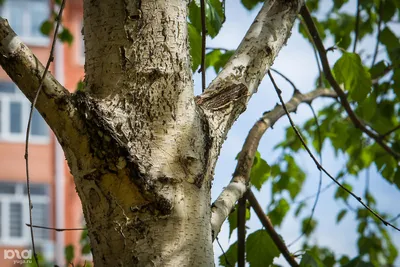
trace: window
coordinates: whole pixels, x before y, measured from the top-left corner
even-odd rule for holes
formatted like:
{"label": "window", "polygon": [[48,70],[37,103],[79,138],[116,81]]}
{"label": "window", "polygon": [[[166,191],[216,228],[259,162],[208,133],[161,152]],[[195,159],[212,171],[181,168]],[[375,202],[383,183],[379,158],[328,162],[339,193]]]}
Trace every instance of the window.
{"label": "window", "polygon": [[[27,195],[26,185],[22,183],[0,182],[0,245],[30,245],[30,229],[24,224],[29,223],[29,207]],[[31,196],[33,207],[32,211],[33,221],[34,225],[49,226],[50,221],[49,216],[49,201],[48,186],[44,184],[31,184]],[[46,230],[46,229],[34,228],[34,233],[35,241],[39,244],[46,244],[50,239],[50,231]]]}
{"label": "window", "polygon": [[[25,135],[31,104],[15,85],[13,82],[0,82],[0,140],[23,142],[25,139]],[[35,143],[43,142],[44,143],[48,142],[49,130],[46,123],[35,108],[32,118],[30,140]]]}
{"label": "window", "polygon": [[0,8],[0,15],[8,20],[11,26],[16,33],[20,36],[22,40],[28,44],[44,46],[49,44],[49,38],[40,32],[40,27],[43,21],[45,21],[49,16],[50,11],[49,6],[50,4],[48,0],[6,0]]}

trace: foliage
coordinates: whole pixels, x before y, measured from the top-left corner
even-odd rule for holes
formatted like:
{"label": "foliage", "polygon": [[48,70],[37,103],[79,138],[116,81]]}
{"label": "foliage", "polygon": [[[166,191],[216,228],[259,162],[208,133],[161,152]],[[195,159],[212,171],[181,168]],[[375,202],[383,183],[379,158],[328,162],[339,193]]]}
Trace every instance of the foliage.
{"label": "foliage", "polygon": [[[400,0],[370,0],[360,1],[358,27],[355,27],[357,19],[356,10],[349,14],[348,0],[334,0],[328,12],[321,13],[322,6],[318,0],[307,0],[307,5],[322,38],[327,42],[333,39],[334,45],[328,52],[339,53],[340,57],[331,67],[335,78],[348,95],[348,99],[352,108],[363,123],[380,133],[383,139],[390,142],[393,150],[400,152],[400,131],[393,131],[400,123],[400,41],[391,22],[398,22],[400,15]],[[304,149],[293,129],[289,126],[282,141],[273,148],[282,154],[277,161],[269,164],[262,158],[260,152],[256,153],[250,175],[251,185],[259,191],[270,182],[271,200],[266,211],[273,225],[279,228],[292,208],[299,221],[301,231],[305,237],[303,241],[300,266],[304,267],[337,266],[393,266],[399,254],[390,234],[382,223],[362,207],[354,208],[350,206],[351,196],[341,188],[337,188],[333,198],[344,206],[336,215],[337,225],[352,215],[357,221],[357,240],[358,256],[354,258],[344,255],[337,255],[327,247],[322,247],[310,240],[318,224],[317,219],[304,214],[307,209],[306,201],[296,201],[308,176],[298,163],[298,158],[303,155]],[[354,126],[338,102],[331,102],[318,111],[319,127],[314,118],[309,119],[300,127],[308,145],[318,152],[320,145],[328,145],[332,147],[337,157],[347,158],[346,166],[336,175],[337,179],[346,177],[346,181],[341,184],[350,191],[354,189],[350,180],[373,168],[377,169],[385,180],[400,188],[400,165],[378,145]],[[246,241],[246,259],[250,267],[271,265],[281,253],[265,230],[261,229],[248,234]],[[194,0],[189,3],[188,31],[193,73],[198,69],[202,58],[200,2]],[[206,25],[208,37],[213,38],[217,36],[225,20],[224,1],[214,0],[205,0],[206,10]],[[212,68],[217,74],[236,51],[219,48],[209,48],[206,54],[206,68]],[[219,258],[221,266],[234,266],[237,261],[237,241]],[[354,45],[366,38],[372,38],[377,40],[376,50],[367,52],[353,49]],[[40,29],[43,34],[51,35],[58,18],[54,12],[50,19],[43,22]],[[237,227],[237,213],[235,209],[229,217],[229,238]],[[89,254],[91,250],[85,230],[81,239],[81,254]],[[260,6],[261,0],[240,0],[245,9],[252,10]],[[377,203],[371,191],[365,190],[363,197],[373,209],[377,210]],[[66,27],[57,36],[62,41],[71,44],[74,38]],[[299,23],[298,32],[313,45],[312,38],[303,23]],[[65,250],[66,262],[72,262],[75,257],[74,247],[68,246]],[[317,85],[329,87],[325,79],[319,74],[316,80]],[[246,211],[246,221],[251,218],[251,210],[247,204]],[[390,214],[383,214],[383,218],[390,218]],[[78,84],[79,90],[83,90],[83,84]],[[379,47],[385,48],[383,56]],[[60,5],[62,1],[56,0],[56,4]]]}
{"label": "foliage", "polygon": [[[392,22],[398,23],[400,15],[400,0],[372,0],[360,1],[358,27],[355,27],[357,10],[350,10],[347,0],[334,0],[328,10],[322,13],[322,4],[317,0],[307,0],[307,5],[322,38],[328,43],[333,40],[334,44],[327,53],[336,53],[340,58],[335,62],[331,62],[331,67],[334,77],[346,93],[351,106],[360,120],[383,136],[384,140],[390,143],[393,150],[400,152],[400,131],[391,131],[400,124],[400,67],[400,42]],[[298,162],[299,157],[304,155],[304,148],[292,128],[288,127],[282,141],[274,147],[282,154],[275,163],[267,163],[257,151],[251,172],[251,185],[259,191],[267,184],[271,185],[271,200],[266,211],[274,227],[280,227],[292,208],[299,221],[300,227],[305,236],[300,266],[389,266],[394,264],[398,253],[391,236],[383,224],[362,207],[354,208],[350,206],[352,197],[342,189],[337,188],[333,198],[342,206],[335,217],[337,224],[354,217],[357,221],[358,240],[354,241],[358,248],[359,255],[353,259],[347,255],[337,255],[328,248],[319,246],[310,239],[313,235],[318,224],[318,219],[303,214],[308,211],[306,202],[297,199],[308,177]],[[308,145],[318,152],[321,138],[322,145],[332,147],[336,156],[347,160],[346,166],[336,175],[337,179],[347,179],[343,184],[348,190],[356,190],[351,180],[375,168],[385,180],[400,188],[400,168],[396,160],[354,126],[339,102],[333,101],[320,109],[317,115],[319,124],[319,128],[314,118],[307,120],[300,129]],[[279,253],[273,249],[265,231],[258,230],[247,236],[247,262],[252,266],[268,266]],[[201,60],[201,29],[199,2],[191,1],[189,8],[189,39],[191,47],[192,70],[197,71]],[[224,15],[218,1],[207,1],[208,10],[207,17],[208,35],[213,39],[221,28]],[[206,68],[213,68],[217,74],[235,52],[219,48],[206,50]],[[225,254],[220,256],[220,266],[233,266],[237,261],[237,243],[233,243]],[[355,35],[358,43],[368,38],[378,42],[376,51],[354,50]],[[371,191],[366,190],[362,196],[373,209],[377,211],[377,203]],[[263,1],[259,0],[241,0],[245,9],[252,10],[258,8]],[[235,210],[229,217],[229,237],[237,227],[237,214]],[[301,35],[313,45],[312,38],[303,23],[298,23],[298,29]],[[316,85],[330,87],[325,78],[318,74]],[[252,209],[246,208],[246,220],[250,218]],[[390,214],[383,214],[386,219],[390,218]]]}

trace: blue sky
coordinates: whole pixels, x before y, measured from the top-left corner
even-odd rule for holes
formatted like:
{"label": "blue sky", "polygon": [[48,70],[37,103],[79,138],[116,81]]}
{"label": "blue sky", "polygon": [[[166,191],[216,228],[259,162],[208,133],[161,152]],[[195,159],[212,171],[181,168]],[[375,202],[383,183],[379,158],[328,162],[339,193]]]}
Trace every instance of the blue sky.
{"label": "blue sky", "polygon": [[[223,146],[216,168],[212,192],[213,201],[229,181],[236,165],[235,157],[240,150],[249,130],[264,111],[272,109],[278,101],[276,94],[269,80],[265,78],[259,88],[258,93],[253,96],[246,111],[233,126]],[[357,238],[355,214],[349,211],[340,224],[336,225],[336,217],[339,210],[345,208],[344,204],[332,200],[337,187],[333,186],[322,194],[315,212],[315,217],[318,221],[318,226],[311,239],[321,245],[330,247],[338,255],[345,254],[356,257],[357,253],[356,242]],[[297,23],[286,46],[282,49],[274,63],[273,67],[288,76],[303,93],[314,89],[315,78],[318,73],[312,47],[297,33]],[[226,13],[227,19],[220,33],[215,39],[207,41],[207,47],[219,47],[233,49],[237,47],[259,10],[250,12],[244,9],[239,0],[226,1]],[[393,205],[394,200],[399,199],[400,193],[395,186],[383,180],[375,170],[370,171],[370,190],[378,201],[378,208],[382,211],[389,212],[395,215],[400,214],[400,208]],[[276,162],[280,152],[274,152],[273,147],[282,140],[284,130],[289,124],[286,117],[280,120],[275,126],[267,131],[260,143],[259,150],[263,158],[269,163]],[[307,173],[307,181],[303,190],[298,198],[299,200],[316,192],[318,184],[319,172],[312,161],[306,153],[299,153],[298,163]],[[313,199],[307,202],[307,212],[303,212],[303,217],[299,218],[293,218],[294,206],[278,231],[288,244],[300,235],[300,223],[302,218],[310,214],[313,203]],[[335,157],[331,147],[325,142],[323,153],[324,167],[334,175],[345,162],[344,157]],[[236,240],[236,230],[233,234],[231,240],[228,239],[229,226],[226,221],[218,238],[225,250]],[[365,187],[365,174],[363,173],[357,179],[353,177],[344,178],[351,183],[357,195],[362,195]],[[292,115],[295,122],[299,125],[312,116],[311,111],[306,105],[301,105],[297,113]],[[269,182],[256,195],[264,208],[268,205],[271,195]],[[278,84],[283,91],[284,100],[289,100],[293,90],[286,82],[275,75]],[[252,217],[248,224],[249,228],[248,233],[261,228],[261,224],[253,213]],[[371,51],[376,42],[371,38],[364,41],[358,46],[358,50],[365,49]],[[388,229],[398,248],[400,247],[400,233]],[[344,7],[350,12],[355,12],[356,0],[352,0]],[[196,73],[195,80],[196,93],[200,94],[200,77]],[[318,109],[331,100],[314,101],[313,106]],[[341,55],[337,52],[329,54],[331,65]],[[214,70],[208,70],[206,81],[210,82],[215,76]],[[220,248],[214,243],[216,263],[221,252]],[[291,252],[299,251],[301,241],[290,247]],[[323,176],[323,186],[332,182],[327,176]],[[325,44],[326,48],[334,44],[332,40],[328,40]],[[360,206],[356,201],[351,200],[350,204],[354,207]],[[287,267],[286,262],[281,258],[277,262]],[[330,2],[324,0],[326,11],[330,6]]]}

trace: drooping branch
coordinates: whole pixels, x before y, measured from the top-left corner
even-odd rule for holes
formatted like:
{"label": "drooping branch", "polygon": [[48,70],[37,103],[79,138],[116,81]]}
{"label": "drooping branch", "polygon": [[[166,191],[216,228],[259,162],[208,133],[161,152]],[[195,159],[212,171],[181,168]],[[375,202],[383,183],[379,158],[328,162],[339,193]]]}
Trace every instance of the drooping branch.
{"label": "drooping branch", "polygon": [[211,130],[217,131],[213,134],[218,138],[223,139],[232,124],[244,110],[250,97],[256,92],[262,79],[288,38],[295,19],[303,3],[303,0],[280,1],[273,0],[266,1],[242,41],[235,53],[228,62],[224,68],[210,85],[204,93],[197,97],[196,102],[204,111],[209,118]]}
{"label": "drooping branch", "polygon": [[296,261],[293,256],[289,251],[287,247],[280,236],[279,235],[275,230],[270,220],[266,214],[264,212],[251,190],[248,190],[246,194],[247,198],[262,224],[275,244],[286,260],[292,267],[298,267],[299,265]]}
{"label": "drooping branch", "polygon": [[[39,87],[45,68],[26,45],[21,40],[11,28],[7,20],[0,17],[0,64],[9,76],[31,102],[34,100],[36,92]],[[63,136],[67,136],[67,133],[77,136],[77,127],[80,125],[78,117],[74,114],[74,108],[70,98],[70,94],[49,72],[44,76],[42,88],[35,106],[51,128],[56,133],[57,137]],[[71,138],[64,138],[64,140],[71,140]]]}
{"label": "drooping branch", "polygon": [[[285,113],[283,107],[278,105],[272,110],[264,114],[255,124],[251,129],[246,139],[238,158],[237,165],[232,179],[226,188],[221,193],[212,206],[212,220],[211,218],[213,240],[217,236],[224,221],[229,215],[237,200],[243,196],[247,189],[251,168],[253,164],[254,158],[256,152],[261,138],[267,129],[275,124]],[[300,103],[309,103],[319,97],[328,97],[335,98],[337,95],[333,90],[319,88],[306,94],[301,94],[300,92],[296,92],[292,98],[285,104],[290,112],[295,111]]]}
{"label": "drooping branch", "polygon": [[327,53],[320,37],[318,31],[308,10],[305,4],[301,9],[300,13],[304,19],[306,25],[312,36],[320,57],[324,73],[326,78],[330,84],[337,94],[343,107],[356,128],[360,129],[360,130],[371,138],[375,140],[380,146],[397,160],[400,160],[400,154],[396,152],[387,144],[383,141],[381,135],[375,131],[370,129],[366,127],[365,123],[360,120],[354,112],[351,107],[347,99],[346,95],[336,80],[333,76],[326,53]]}

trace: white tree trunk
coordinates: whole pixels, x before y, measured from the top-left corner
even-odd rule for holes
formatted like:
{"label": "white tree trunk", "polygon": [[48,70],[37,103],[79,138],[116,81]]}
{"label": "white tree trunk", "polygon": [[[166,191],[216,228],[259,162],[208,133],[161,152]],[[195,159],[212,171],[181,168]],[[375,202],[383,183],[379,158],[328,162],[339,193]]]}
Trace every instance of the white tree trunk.
{"label": "white tree trunk", "polygon": [[[222,144],[232,124],[245,109],[248,101],[288,37],[295,18],[302,4],[301,0],[267,1],[235,54],[221,73],[201,96],[194,97],[187,36],[187,0],[84,0],[84,32],[86,54],[84,91],[71,95],[48,73],[36,106],[55,133],[64,150],[80,196],[89,233],[95,266],[214,266],[212,242],[235,200],[229,201],[222,200],[212,209],[210,203],[210,191],[214,167]],[[5,20],[0,19],[0,63],[31,102],[43,71],[43,67],[9,27]],[[211,226],[212,213],[216,216]]]}

